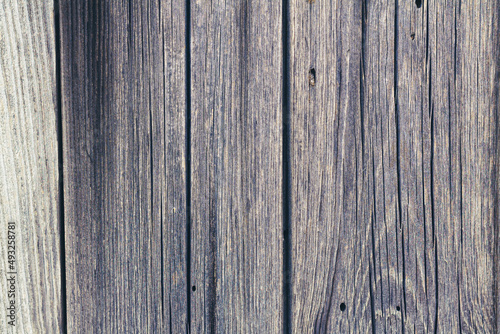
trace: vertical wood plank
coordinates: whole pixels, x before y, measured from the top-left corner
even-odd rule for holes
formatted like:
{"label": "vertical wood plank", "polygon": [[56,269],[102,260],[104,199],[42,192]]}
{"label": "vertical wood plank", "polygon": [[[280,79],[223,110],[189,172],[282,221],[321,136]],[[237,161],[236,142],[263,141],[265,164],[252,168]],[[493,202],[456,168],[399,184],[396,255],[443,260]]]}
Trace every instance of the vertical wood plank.
{"label": "vertical wood plank", "polygon": [[116,0],[108,2],[90,1],[62,1],[61,6],[63,113],[66,236],[67,264],[68,332],[185,332],[187,318],[186,257],[185,128],[185,4],[181,2],[133,2]]}
{"label": "vertical wood plank", "polygon": [[[2,139],[0,145],[0,269],[1,276],[0,293],[0,333],[61,333],[63,323],[62,314],[60,252],[58,148],[57,143],[57,100],[55,40],[53,3],[44,1],[19,1],[1,0],[0,5],[0,131]],[[11,301],[15,301],[15,319],[9,317]]]}
{"label": "vertical wood plank", "polygon": [[362,1],[301,1],[291,0],[290,4],[291,128],[290,142],[291,194],[292,288],[292,333],[330,332],[334,333],[355,332],[365,332],[369,326],[371,318],[370,297],[370,278],[371,236],[369,232],[371,216],[362,210],[370,203],[366,179],[370,176],[363,150],[368,139],[362,137],[360,125],[362,121],[361,87]]}
{"label": "vertical wood plank", "polygon": [[280,2],[258,1],[211,2],[191,1],[191,55],[192,59],[191,86],[191,144],[192,174],[191,183],[192,241],[191,268],[192,300],[191,329],[193,333],[242,333],[246,332],[277,333],[282,332],[282,270],[282,105],[282,79],[281,6]]}
{"label": "vertical wood plank", "polygon": [[291,7],[291,117],[292,224],[293,287],[292,310],[293,332],[461,332],[496,332],[498,312],[498,185],[498,82],[498,4],[484,1],[465,1],[445,3],[437,1],[347,2],[292,2]]}
{"label": "vertical wood plank", "polygon": [[431,197],[436,235],[437,269],[437,313],[435,326],[439,332],[497,332],[495,317],[494,263],[494,224],[494,196],[495,184],[493,168],[498,162],[494,145],[498,140],[498,125],[495,121],[495,114],[499,111],[492,108],[492,94],[498,45],[493,44],[499,31],[495,31],[494,13],[498,11],[498,3],[485,1],[463,1],[456,3],[442,3],[437,1],[427,3],[429,26],[428,64],[429,100],[431,146],[432,192]]}
{"label": "vertical wood plank", "polygon": [[398,99],[400,162],[400,194],[404,263],[403,277],[404,281],[403,317],[406,330],[447,332],[496,332],[494,271],[495,261],[494,238],[495,220],[494,216],[495,194],[494,166],[499,162],[495,151],[497,136],[493,95],[496,46],[493,16],[498,5],[494,3],[466,1],[450,3],[416,1],[401,3],[397,9],[399,33],[397,39]]}

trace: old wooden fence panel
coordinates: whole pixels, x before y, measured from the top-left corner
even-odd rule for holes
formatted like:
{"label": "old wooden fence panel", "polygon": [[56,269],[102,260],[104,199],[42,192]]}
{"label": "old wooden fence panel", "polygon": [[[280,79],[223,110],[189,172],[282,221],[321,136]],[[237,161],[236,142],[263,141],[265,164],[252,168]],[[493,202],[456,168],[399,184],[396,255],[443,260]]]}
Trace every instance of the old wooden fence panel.
{"label": "old wooden fence panel", "polygon": [[63,327],[63,307],[61,289],[59,197],[59,173],[57,135],[57,111],[55,25],[53,14],[53,3],[45,1],[1,0],[0,5],[0,218],[0,271],[1,275],[0,294],[0,333],[59,333]]}
{"label": "old wooden fence panel", "polygon": [[[1,333],[144,333],[325,333],[432,332],[497,333],[500,328],[500,173],[500,108],[500,1],[452,1],[418,0],[365,1],[329,0],[243,1],[69,1],[49,2],[0,0],[0,215]],[[10,222],[15,222],[16,260],[16,297],[10,298],[9,235]],[[16,302],[16,326],[8,325],[11,299]]]}

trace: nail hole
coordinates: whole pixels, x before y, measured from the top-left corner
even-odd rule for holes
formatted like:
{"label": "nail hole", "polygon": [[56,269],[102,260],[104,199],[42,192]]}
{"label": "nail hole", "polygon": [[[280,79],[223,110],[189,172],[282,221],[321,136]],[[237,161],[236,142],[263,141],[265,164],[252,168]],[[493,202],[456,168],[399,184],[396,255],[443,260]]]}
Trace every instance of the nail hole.
{"label": "nail hole", "polygon": [[396,310],[399,311],[400,311],[400,306],[398,306],[400,305],[396,306]]}
{"label": "nail hole", "polygon": [[413,33],[410,35],[412,40],[414,40],[415,36],[415,33]]}
{"label": "nail hole", "polygon": [[192,289],[193,292],[196,291],[196,285],[195,287],[193,284]]}
{"label": "nail hole", "polygon": [[314,68],[311,68],[309,71],[309,82],[310,86],[315,86],[316,80],[316,72]]}
{"label": "nail hole", "polygon": [[417,7],[417,8],[421,8],[422,2],[422,0],[416,0],[415,3]]}
{"label": "nail hole", "polygon": [[346,309],[346,307],[345,303],[341,303],[340,305],[340,309],[343,313]]}

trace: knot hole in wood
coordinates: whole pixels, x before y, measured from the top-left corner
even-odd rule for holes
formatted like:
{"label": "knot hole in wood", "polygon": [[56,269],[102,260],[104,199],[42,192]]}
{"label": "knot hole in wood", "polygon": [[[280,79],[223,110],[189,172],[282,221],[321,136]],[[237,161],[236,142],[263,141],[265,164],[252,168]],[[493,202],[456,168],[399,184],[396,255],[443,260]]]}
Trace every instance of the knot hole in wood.
{"label": "knot hole in wood", "polygon": [[308,79],[309,81],[309,85],[312,87],[314,87],[316,83],[316,72],[314,68],[311,68],[309,71]]}

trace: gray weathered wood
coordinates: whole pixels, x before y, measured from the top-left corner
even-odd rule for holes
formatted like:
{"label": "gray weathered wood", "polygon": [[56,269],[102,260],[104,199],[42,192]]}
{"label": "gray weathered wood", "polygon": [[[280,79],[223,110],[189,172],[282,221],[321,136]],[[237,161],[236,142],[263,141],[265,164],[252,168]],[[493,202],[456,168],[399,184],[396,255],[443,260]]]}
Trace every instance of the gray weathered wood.
{"label": "gray weathered wood", "polygon": [[184,332],[187,324],[186,254],[185,77],[185,6],[184,2],[61,1],[63,122],[65,223],[66,230],[68,333],[98,332],[103,333]]}
{"label": "gray weathered wood", "polygon": [[[58,198],[59,176],[58,172],[56,68],[53,10],[53,2],[39,1],[19,1],[1,0],[0,5],[0,131],[2,139],[0,145],[0,269],[1,276],[0,293],[0,333],[57,333],[61,330],[62,316]],[[15,299],[8,297],[9,288],[6,280],[12,276],[8,263],[8,240],[8,222],[15,222]],[[15,327],[8,324],[7,311],[10,301],[16,299]]]}
{"label": "gray weathered wood", "polygon": [[[361,105],[361,56],[362,34],[361,28],[362,6],[360,1],[312,2],[293,0],[290,4],[290,21],[291,43],[290,47],[291,87],[291,141],[290,145],[291,193],[292,289],[292,333],[365,331],[370,325],[371,316],[370,299],[370,259],[371,253],[370,214],[363,209],[368,205],[369,197],[367,184],[370,173],[363,152],[369,139],[363,137],[359,126],[362,122]],[[340,303],[345,303],[346,308],[342,312]]]}
{"label": "gray weathered wood", "polygon": [[196,333],[281,333],[283,324],[282,283],[282,102],[282,74],[281,3],[272,1],[250,1],[216,2],[191,1],[191,55],[192,59],[191,80],[191,158],[192,163],[191,194],[192,224],[191,277],[192,290],[191,332]]}
{"label": "gray weathered wood", "polygon": [[[499,162],[495,147],[498,141],[498,109],[493,104],[493,78],[499,46],[494,44],[498,30],[494,31],[494,13],[498,12],[498,1],[469,1],[455,3],[425,2],[418,13],[427,17],[428,34],[426,42],[419,47],[428,51],[420,60],[425,66],[423,85],[427,89],[421,98],[428,104],[422,111],[424,144],[423,149],[424,160],[430,173],[430,179],[424,178],[424,188],[430,190],[426,207],[431,209],[426,215],[427,230],[433,227],[435,235],[436,269],[436,322],[430,321],[429,330],[435,329],[439,332],[468,332],[484,333],[499,332],[496,326],[494,272],[495,263],[494,248],[494,227],[499,222],[494,220],[495,186],[493,168]],[[415,110],[410,103],[418,91],[410,86],[413,78],[408,74],[406,84],[400,86],[400,96],[405,96],[410,110]],[[400,121],[407,126],[400,129],[408,136],[406,147],[402,146],[402,152],[411,150],[409,118],[415,115],[408,113]],[[409,47],[406,53],[402,45],[398,63],[404,70],[404,58],[409,70]],[[406,8],[406,13],[402,14],[401,27],[410,26],[411,18]],[[418,315],[423,310],[416,304],[413,313]],[[413,298],[411,289],[406,289],[407,300]],[[412,318],[406,318],[408,329]],[[404,45],[400,34],[399,44]],[[410,45],[410,39],[406,39],[405,44]],[[418,241],[414,247],[421,247]],[[407,154],[408,161],[413,155]]]}
{"label": "gray weathered wood", "polygon": [[[496,332],[498,328],[498,166],[499,160],[498,139],[498,2],[470,1],[457,2],[427,1],[393,1],[386,3],[369,1],[291,2],[291,205],[293,286],[292,311],[292,332],[320,332]],[[316,70],[314,83],[308,73],[312,66]]]}

